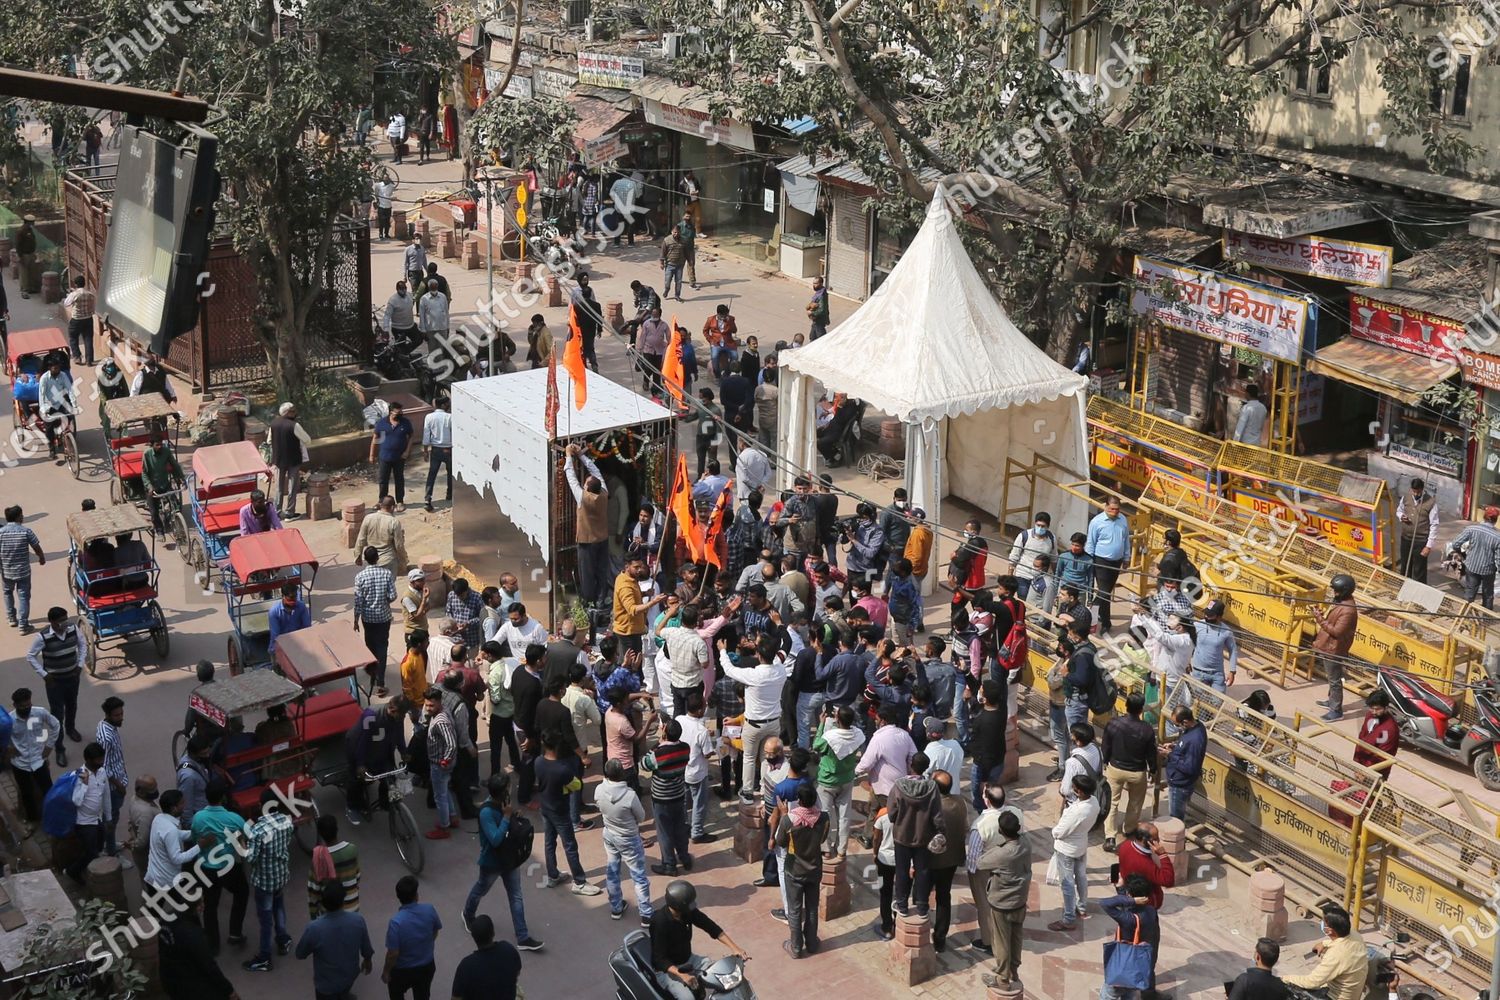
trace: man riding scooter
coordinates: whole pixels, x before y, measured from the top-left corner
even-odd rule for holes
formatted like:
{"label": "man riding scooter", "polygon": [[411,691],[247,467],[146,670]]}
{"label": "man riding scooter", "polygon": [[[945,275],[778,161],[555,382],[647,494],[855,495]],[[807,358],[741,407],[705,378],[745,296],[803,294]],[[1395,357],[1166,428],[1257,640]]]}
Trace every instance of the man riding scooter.
{"label": "man riding scooter", "polygon": [[652,960],[659,986],[674,1000],[695,1000],[703,994],[699,974],[707,970],[709,963],[707,959],[694,953],[691,946],[693,927],[699,928],[724,945],[742,960],[748,961],[750,957],[721,927],[697,907],[695,886],[684,880],[675,880],[668,885],[665,895],[666,905],[656,910],[651,919],[649,930]]}

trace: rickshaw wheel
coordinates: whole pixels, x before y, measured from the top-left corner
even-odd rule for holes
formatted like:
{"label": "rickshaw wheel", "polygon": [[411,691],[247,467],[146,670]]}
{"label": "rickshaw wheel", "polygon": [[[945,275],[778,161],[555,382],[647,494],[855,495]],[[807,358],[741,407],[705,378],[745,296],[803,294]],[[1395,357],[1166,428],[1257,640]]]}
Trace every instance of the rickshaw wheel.
{"label": "rickshaw wheel", "polygon": [[118,505],[124,502],[122,493],[123,493],[120,481],[117,476],[110,481],[110,497],[112,504]]}
{"label": "rickshaw wheel", "polygon": [[173,541],[178,552],[182,553],[189,539],[189,534],[184,512],[178,511],[172,519],[170,528]]}
{"label": "rickshaw wheel", "polygon": [[81,458],[78,448],[76,436],[72,431],[65,431],[62,436],[62,450],[73,477],[77,480],[81,478]]}
{"label": "rickshaw wheel", "polygon": [[398,853],[403,863],[414,876],[420,874],[424,866],[424,852],[419,833],[413,816],[404,802],[392,803],[390,813],[391,835],[395,841]]}
{"label": "rickshaw wheel", "polygon": [[317,844],[318,837],[317,830],[317,822],[321,814],[311,790],[308,791],[308,800],[311,806],[308,816],[294,826],[294,834],[298,845],[305,854],[311,855]]}
{"label": "rickshaw wheel", "polygon": [[90,676],[96,676],[97,670],[97,653],[98,637],[95,628],[89,619],[85,618],[80,621],[80,630],[85,643],[85,652],[86,666]]}
{"label": "rickshaw wheel", "polygon": [[227,661],[231,676],[237,676],[243,671],[244,665],[238,639],[234,636],[230,636],[227,643],[228,648]]}
{"label": "rickshaw wheel", "polygon": [[172,766],[174,772],[186,751],[189,739],[189,733],[185,730],[177,730],[173,735],[171,740]]}
{"label": "rickshaw wheel", "polygon": [[170,638],[165,621],[163,612],[159,604],[153,603],[152,608],[153,626],[151,630],[151,635],[158,657],[164,658],[168,656],[170,648]]}
{"label": "rickshaw wheel", "polygon": [[205,573],[207,569],[207,557],[201,540],[195,535],[188,538],[185,559],[189,567],[197,573]]}

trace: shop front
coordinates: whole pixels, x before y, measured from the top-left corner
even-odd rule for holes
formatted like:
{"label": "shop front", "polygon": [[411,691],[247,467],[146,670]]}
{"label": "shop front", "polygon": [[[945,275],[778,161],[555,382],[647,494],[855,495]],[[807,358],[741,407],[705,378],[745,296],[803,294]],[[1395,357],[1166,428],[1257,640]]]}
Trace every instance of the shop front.
{"label": "shop front", "polygon": [[1458,353],[1464,382],[1479,396],[1480,412],[1486,415],[1473,435],[1474,449],[1471,480],[1473,485],[1472,506],[1500,505],[1500,421],[1494,416],[1500,413],[1500,355],[1481,353],[1464,347]]}
{"label": "shop front", "polygon": [[798,278],[809,278],[824,274],[827,245],[827,211],[825,207],[823,187],[818,175],[821,169],[834,163],[831,158],[815,159],[800,154],[777,164],[782,186],[779,252],[779,268],[782,273]]}

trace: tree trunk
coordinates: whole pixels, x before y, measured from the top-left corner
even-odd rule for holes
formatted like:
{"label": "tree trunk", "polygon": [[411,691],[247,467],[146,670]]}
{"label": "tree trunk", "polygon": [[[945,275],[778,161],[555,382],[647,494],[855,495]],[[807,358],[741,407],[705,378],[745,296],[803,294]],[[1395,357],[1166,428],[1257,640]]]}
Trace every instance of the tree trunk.
{"label": "tree trunk", "polygon": [[1072,249],[1052,284],[1053,292],[1043,298],[1043,315],[1036,317],[1038,328],[1045,332],[1044,350],[1050,357],[1070,368],[1081,345],[1089,338],[1093,309],[1100,284],[1110,277],[1109,261],[1111,254],[1091,247]]}

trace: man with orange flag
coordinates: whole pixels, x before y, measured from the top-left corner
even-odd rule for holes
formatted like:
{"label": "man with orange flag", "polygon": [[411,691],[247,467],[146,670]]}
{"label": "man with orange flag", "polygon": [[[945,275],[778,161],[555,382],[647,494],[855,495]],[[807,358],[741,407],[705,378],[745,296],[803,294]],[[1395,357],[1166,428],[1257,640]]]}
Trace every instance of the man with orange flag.
{"label": "man with orange flag", "polygon": [[682,410],[684,403],[684,371],[682,351],[682,339],[683,329],[678,324],[674,315],[672,319],[672,331],[666,347],[666,351],[662,364],[662,377],[674,403],[674,409]]}
{"label": "man with orange flag", "polygon": [[584,407],[587,397],[585,353],[584,336],[579,324],[579,310],[576,304],[570,306],[569,315],[570,336],[565,346],[563,357],[563,366],[569,373],[573,384],[575,408],[580,410]]}
{"label": "man with orange flag", "polygon": [[693,516],[691,494],[692,484],[687,475],[687,464],[685,456],[679,454],[675,473],[669,507],[677,521],[679,533],[685,541],[692,559],[695,563],[704,558],[704,542],[700,529]]}

